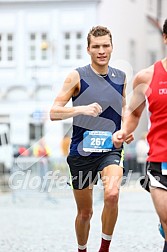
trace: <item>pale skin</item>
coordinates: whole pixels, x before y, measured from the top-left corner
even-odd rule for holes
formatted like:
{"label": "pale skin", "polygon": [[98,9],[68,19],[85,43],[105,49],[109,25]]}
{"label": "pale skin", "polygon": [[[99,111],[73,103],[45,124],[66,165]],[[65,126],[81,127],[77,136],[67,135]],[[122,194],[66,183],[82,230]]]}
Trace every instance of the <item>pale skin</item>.
{"label": "pale skin", "polygon": [[[147,89],[148,88],[153,76],[153,74],[154,68],[152,64],[149,68],[142,70],[135,76],[133,84],[133,95],[127,112],[126,113],[123,124],[121,130],[117,131],[113,136],[113,142],[116,148],[119,148],[121,144],[125,141],[127,135],[128,135],[133,132],[136,128],[138,124],[143,110],[145,106],[145,93]],[[155,208],[158,215],[162,224],[165,234],[165,239],[167,242],[167,203],[166,205],[167,199],[167,191],[159,188],[150,188],[150,191]],[[161,60],[161,61],[164,68],[167,72],[167,58],[165,58]],[[163,34],[164,43],[167,45],[167,34]]]}
{"label": "pale skin", "polygon": [[[70,107],[64,107],[70,99],[78,94],[80,89],[80,77],[77,71],[74,71],[68,75],[60,92],[56,98],[52,107],[50,113],[51,120],[61,120],[65,119],[79,115],[86,115],[96,117],[102,112],[102,107],[96,102],[88,105],[82,106]],[[105,167],[101,173],[101,176],[105,178],[103,182],[104,186],[104,206],[102,214],[102,232],[108,235],[112,235],[116,221],[118,212],[118,207],[119,187],[120,183],[123,173],[123,168],[116,165],[110,165]],[[88,238],[90,226],[90,220],[93,212],[92,205],[93,200],[92,195],[93,189],[87,188],[80,190],[73,190],[78,212],[75,223],[76,232],[78,243],[81,246],[86,244]],[[91,35],[91,40],[90,44],[87,49],[87,51],[91,58],[91,65],[94,71],[100,74],[106,74],[108,71],[108,64],[111,56],[112,50],[112,46],[109,35],[95,37]],[[128,142],[132,141],[133,137],[134,136],[130,135],[126,137],[126,141]],[[122,96],[125,97],[125,88]],[[124,102],[123,107],[125,104],[125,99],[123,99]],[[114,176],[114,182],[111,180]]]}

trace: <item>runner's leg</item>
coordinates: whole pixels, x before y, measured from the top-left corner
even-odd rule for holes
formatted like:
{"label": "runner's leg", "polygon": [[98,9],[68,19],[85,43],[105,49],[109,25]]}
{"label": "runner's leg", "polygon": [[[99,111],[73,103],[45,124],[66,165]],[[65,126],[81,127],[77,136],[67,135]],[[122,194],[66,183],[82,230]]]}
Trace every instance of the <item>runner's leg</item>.
{"label": "runner's leg", "polygon": [[162,189],[158,188],[150,188],[150,190],[153,202],[157,213],[160,219],[160,221],[163,227],[165,235],[165,243],[163,252],[167,252],[167,203],[166,205],[167,199],[167,190]]}
{"label": "runner's leg", "polygon": [[102,243],[99,252],[109,251],[109,247],[112,236],[116,222],[118,213],[118,207],[119,189],[121,182],[123,174],[123,168],[117,165],[109,165],[102,170],[101,175],[104,187],[104,205],[101,220],[102,218]]}
{"label": "runner's leg", "polygon": [[87,188],[80,190],[73,190],[75,199],[77,206],[77,215],[75,223],[76,234],[79,247],[81,246],[85,246],[87,243],[89,233],[90,225],[90,220],[92,216],[93,211],[92,208],[92,188],[87,187]]}

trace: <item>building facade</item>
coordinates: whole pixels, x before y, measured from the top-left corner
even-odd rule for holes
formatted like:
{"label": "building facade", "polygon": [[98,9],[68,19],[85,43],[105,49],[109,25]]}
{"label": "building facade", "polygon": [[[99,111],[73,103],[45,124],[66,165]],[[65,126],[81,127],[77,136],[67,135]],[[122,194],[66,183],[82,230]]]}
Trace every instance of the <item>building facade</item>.
{"label": "building facade", "polygon": [[[167,4],[167,0],[82,0],[84,1],[74,0],[0,0],[0,108],[0,124],[7,124],[10,128],[10,135],[12,144],[21,145],[32,145],[42,137],[45,136],[46,141],[52,150],[52,154],[57,156],[61,155],[60,143],[64,135],[70,130],[71,124],[71,119],[60,122],[50,122],[49,117],[49,111],[55,97],[62,84],[67,73],[76,67],[84,65],[89,62],[89,57],[86,52],[86,36],[91,27],[98,24],[105,25],[111,29],[113,37],[113,52],[111,61],[111,65],[121,68],[126,72],[128,80],[127,92],[129,97],[132,87],[132,79],[134,75],[138,70],[151,64],[157,59],[165,56],[165,49],[163,45],[160,30],[161,25],[166,17]],[[138,132],[145,131],[147,123],[145,112],[140,126]]]}
{"label": "building facade", "polygon": [[0,124],[7,124],[10,128],[10,135],[12,144],[21,145],[32,145],[42,137],[45,136],[47,142],[55,152],[54,155],[60,155],[59,142],[69,129],[71,124],[71,119],[64,122],[50,122],[49,117],[49,111],[55,97],[62,84],[67,73],[77,66],[87,64],[86,41],[86,36],[89,30],[97,21],[97,9],[99,0],[87,0],[83,1],[71,0],[39,0],[35,1],[31,0],[27,1],[19,0],[4,1],[0,0],[0,96]]}

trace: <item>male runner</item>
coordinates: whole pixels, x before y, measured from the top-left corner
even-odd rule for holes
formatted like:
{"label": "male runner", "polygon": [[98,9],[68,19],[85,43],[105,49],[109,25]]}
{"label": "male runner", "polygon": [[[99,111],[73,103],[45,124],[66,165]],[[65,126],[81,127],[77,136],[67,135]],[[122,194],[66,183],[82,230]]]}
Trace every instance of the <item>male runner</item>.
{"label": "male runner", "polygon": [[[97,181],[97,175],[99,171],[104,187],[104,206],[101,219],[102,221],[102,237],[101,246],[98,252],[108,252],[118,214],[118,204],[119,188],[123,174],[122,155],[122,146],[116,150],[112,145],[112,133],[120,129],[122,113],[122,109],[125,104],[125,82],[126,80],[125,73],[108,65],[113,48],[112,43],[112,35],[106,27],[98,26],[91,29],[87,37],[88,46],[87,51],[91,58],[91,64],[78,68],[68,75],[65,81],[62,89],[56,98],[50,112],[51,120],[61,120],[73,117],[73,132],[69,156],[66,158],[70,168],[72,179],[73,190],[78,212],[75,223],[76,234],[78,243],[78,252],[87,252],[87,243],[90,226],[90,221],[93,212],[92,207],[92,201],[93,186]],[[64,107],[72,97],[73,107]],[[131,141],[132,136],[128,136],[126,141]]]}
{"label": "male runner", "polygon": [[[165,240],[163,252],[167,252],[167,58],[164,58],[148,68],[140,71],[134,79],[133,88],[133,95],[129,107],[129,111],[124,119],[123,125],[121,130],[117,131],[113,136],[113,140],[115,147],[119,148],[121,146],[127,135],[135,130],[139,122],[140,117],[144,108],[146,104],[148,104],[149,118],[150,118],[149,127],[149,131],[147,137],[149,148],[148,156],[147,161],[147,173],[145,181],[143,186],[150,191],[155,208],[163,227],[165,235]],[[163,26],[163,36],[164,42],[167,46],[167,19],[166,19]]]}

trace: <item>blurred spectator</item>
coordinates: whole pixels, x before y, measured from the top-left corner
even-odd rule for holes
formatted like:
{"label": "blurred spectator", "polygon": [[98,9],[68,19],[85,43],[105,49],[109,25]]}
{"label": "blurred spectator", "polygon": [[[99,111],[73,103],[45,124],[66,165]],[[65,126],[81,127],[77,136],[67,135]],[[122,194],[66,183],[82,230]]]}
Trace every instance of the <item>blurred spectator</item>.
{"label": "blurred spectator", "polygon": [[147,133],[145,132],[143,132],[140,139],[137,141],[135,151],[136,149],[136,154],[138,170],[142,176],[143,175],[145,174],[145,167],[147,155],[149,149],[148,144],[146,139]]}
{"label": "blurred spectator", "polygon": [[29,154],[31,154],[28,146],[20,145],[13,145],[13,154],[14,158],[21,157],[26,157],[31,155]]}
{"label": "blurred spectator", "polygon": [[30,154],[28,149],[24,146],[20,146],[18,150],[19,155],[26,157],[30,155],[28,154]]}
{"label": "blurred spectator", "polygon": [[42,137],[39,141],[39,142],[36,143],[33,150],[33,153],[35,157],[46,157],[50,155],[50,151],[43,138]]}
{"label": "blurred spectator", "polygon": [[61,149],[64,157],[67,157],[69,153],[69,149],[71,140],[69,136],[67,135],[65,135],[62,140],[61,145]]}
{"label": "blurred spectator", "polygon": [[[43,138],[41,138],[35,145],[34,150],[33,148],[33,153],[35,157],[41,157],[38,161],[39,175],[40,173],[41,181],[41,188],[42,186],[42,182],[43,184],[44,177],[48,171],[48,158],[50,154],[49,148],[48,147],[45,142]],[[47,188],[47,185],[45,185],[45,188],[43,188],[46,192]]]}

